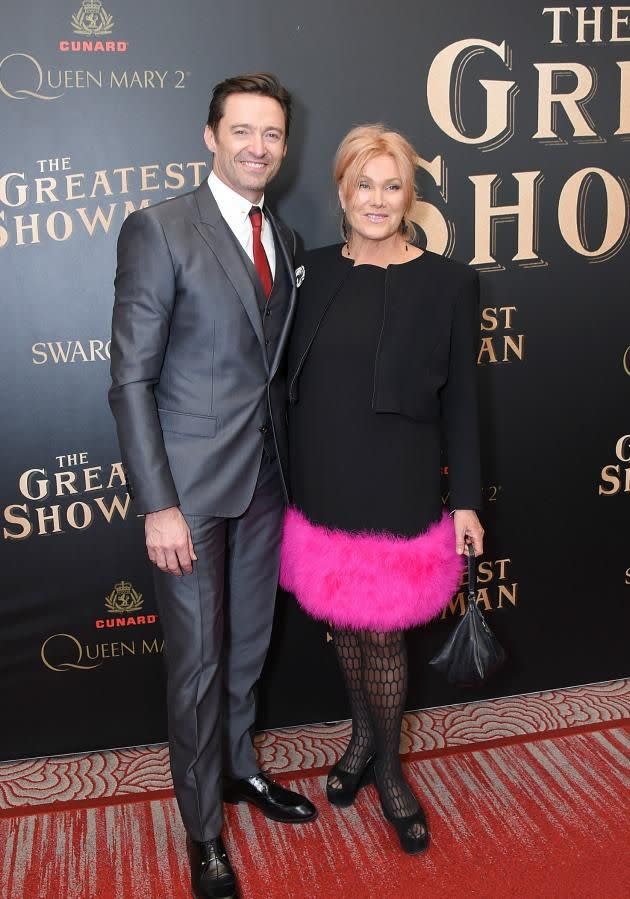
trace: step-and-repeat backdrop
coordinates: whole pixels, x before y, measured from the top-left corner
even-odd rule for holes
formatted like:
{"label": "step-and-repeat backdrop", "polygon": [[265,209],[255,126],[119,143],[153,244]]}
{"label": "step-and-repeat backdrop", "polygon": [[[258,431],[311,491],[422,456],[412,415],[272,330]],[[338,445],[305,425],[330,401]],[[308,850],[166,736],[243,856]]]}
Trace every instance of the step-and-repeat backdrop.
{"label": "step-and-repeat backdrop", "polygon": [[[427,246],[478,268],[482,284],[479,367],[483,399],[486,554],[480,566],[478,602],[511,655],[509,667],[480,694],[448,688],[426,663],[463,612],[463,587],[441,620],[411,636],[412,668],[409,703],[413,708],[578,684],[626,675],[630,566],[627,531],[630,484],[630,305],[628,301],[630,86],[630,6],[556,7],[516,0],[464,2],[333,0],[193,0],[180,6],[160,0],[62,0],[56,3],[8,0],[0,13],[0,218],[2,438],[0,442],[1,758],[162,741],[166,737],[162,636],[143,544],[143,526],[127,496],[114,427],[106,402],[116,237],[130,211],[195,188],[210,170],[202,136],[210,90],[219,79],[244,71],[273,70],[294,93],[296,110],[288,157],[273,191],[274,204],[308,248],[330,242],[339,234],[330,162],[340,139],[353,124],[381,120],[409,135],[420,153],[416,216]],[[280,595],[273,643],[260,692],[260,726],[333,719],[347,713],[326,629],[303,617],[288,596]]]}

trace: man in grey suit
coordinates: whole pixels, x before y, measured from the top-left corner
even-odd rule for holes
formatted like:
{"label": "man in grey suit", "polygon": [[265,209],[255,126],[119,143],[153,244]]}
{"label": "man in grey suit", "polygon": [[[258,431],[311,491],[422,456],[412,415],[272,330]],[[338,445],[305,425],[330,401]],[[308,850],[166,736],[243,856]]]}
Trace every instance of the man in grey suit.
{"label": "man in grey suit", "polygon": [[173,782],[190,845],[193,892],[203,897],[235,896],[237,884],[220,836],[222,824],[222,801],[250,801],[275,820],[297,823],[314,819],[316,808],[300,795],[284,789],[259,772],[251,737],[255,716],[254,690],[269,644],[277,583],[282,519],[287,492],[284,349],[296,302],[293,234],[263,206],[265,187],[278,171],[286,152],[291,110],[290,96],[273,75],[264,74],[229,78],[214,88],[204,141],[214,155],[212,174],[196,191],[131,214],[120,230],[111,352],[112,385],[109,393],[131,496],[139,513],[144,513],[147,551],[154,566],[157,598],[167,649],[169,742]]}

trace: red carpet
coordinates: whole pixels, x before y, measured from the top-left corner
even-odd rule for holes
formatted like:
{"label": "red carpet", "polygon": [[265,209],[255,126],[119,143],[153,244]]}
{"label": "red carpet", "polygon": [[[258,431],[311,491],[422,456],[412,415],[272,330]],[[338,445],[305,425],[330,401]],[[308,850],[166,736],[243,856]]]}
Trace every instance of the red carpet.
{"label": "red carpet", "polygon": [[[427,855],[408,857],[399,852],[393,831],[383,822],[372,786],[362,792],[354,809],[332,809],[323,798],[324,774],[313,768],[302,777],[286,774],[282,779],[309,796],[320,807],[320,819],[309,825],[293,828],[271,823],[245,805],[227,808],[227,844],[241,883],[242,899],[367,899],[373,897],[452,899],[466,897],[481,899],[570,897],[574,899],[626,899],[630,894],[628,856],[630,733],[628,720],[589,722],[545,735],[527,734],[459,748],[449,747],[415,753],[407,767],[408,776],[429,814],[432,843]],[[110,899],[177,899],[189,896],[182,826],[173,800],[154,793],[119,796],[90,799],[91,805],[52,812],[26,808],[0,820],[0,864],[2,899]]]}

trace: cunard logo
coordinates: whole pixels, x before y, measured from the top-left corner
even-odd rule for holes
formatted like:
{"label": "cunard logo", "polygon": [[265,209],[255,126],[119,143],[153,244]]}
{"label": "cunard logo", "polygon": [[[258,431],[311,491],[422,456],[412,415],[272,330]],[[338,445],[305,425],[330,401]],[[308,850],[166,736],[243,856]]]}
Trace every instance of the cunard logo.
{"label": "cunard logo", "polygon": [[105,599],[105,607],[112,617],[102,618],[95,620],[96,629],[127,627],[141,625],[151,625],[156,623],[158,619],[157,614],[134,614],[143,607],[143,595],[137,592],[131,583],[123,580],[116,584],[109,595]]}
{"label": "cunard logo", "polygon": [[128,42],[124,40],[103,39],[111,34],[114,27],[114,18],[105,9],[101,0],[83,0],[81,7],[71,18],[71,24],[75,35],[81,35],[82,39],[63,39],[59,41],[59,50],[65,53],[69,52],[80,53],[125,53],[128,48]]}
{"label": "cunard logo", "polygon": [[115,585],[112,591],[105,601],[105,606],[109,612],[128,614],[136,611],[142,608],[143,600],[142,595],[137,592],[129,581],[121,581]]}
{"label": "cunard logo", "polygon": [[79,35],[90,36],[96,35],[103,36],[111,34],[114,23],[113,17],[107,13],[102,4],[101,0],[83,0],[81,7],[71,18],[71,22],[74,32]]}

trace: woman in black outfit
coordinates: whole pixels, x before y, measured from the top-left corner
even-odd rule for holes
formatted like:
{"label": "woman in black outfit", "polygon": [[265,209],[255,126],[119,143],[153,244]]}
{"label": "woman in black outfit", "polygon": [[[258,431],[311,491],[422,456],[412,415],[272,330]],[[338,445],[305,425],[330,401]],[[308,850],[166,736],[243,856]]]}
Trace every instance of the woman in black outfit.
{"label": "woman in black outfit", "polygon": [[[408,215],[415,199],[415,151],[402,136],[377,124],[353,129],[339,146],[335,167],[346,242],[313,251],[305,255],[303,281],[289,352],[289,376],[292,502],[285,522],[280,580],[310,615],[329,622],[351,704],[352,734],[348,747],[328,776],[327,797],[334,805],[351,805],[362,784],[374,778],[385,817],[395,826],[403,850],[417,853],[428,846],[428,827],[421,806],[403,776],[399,754],[400,733],[407,688],[407,660],[404,630],[438,615],[456,591],[462,572],[464,544],[472,540],[476,554],[481,554],[483,532],[475,511],[481,504],[476,374],[479,275],[467,266],[414,246]],[[440,493],[441,439],[446,438],[452,518],[444,511]]]}

